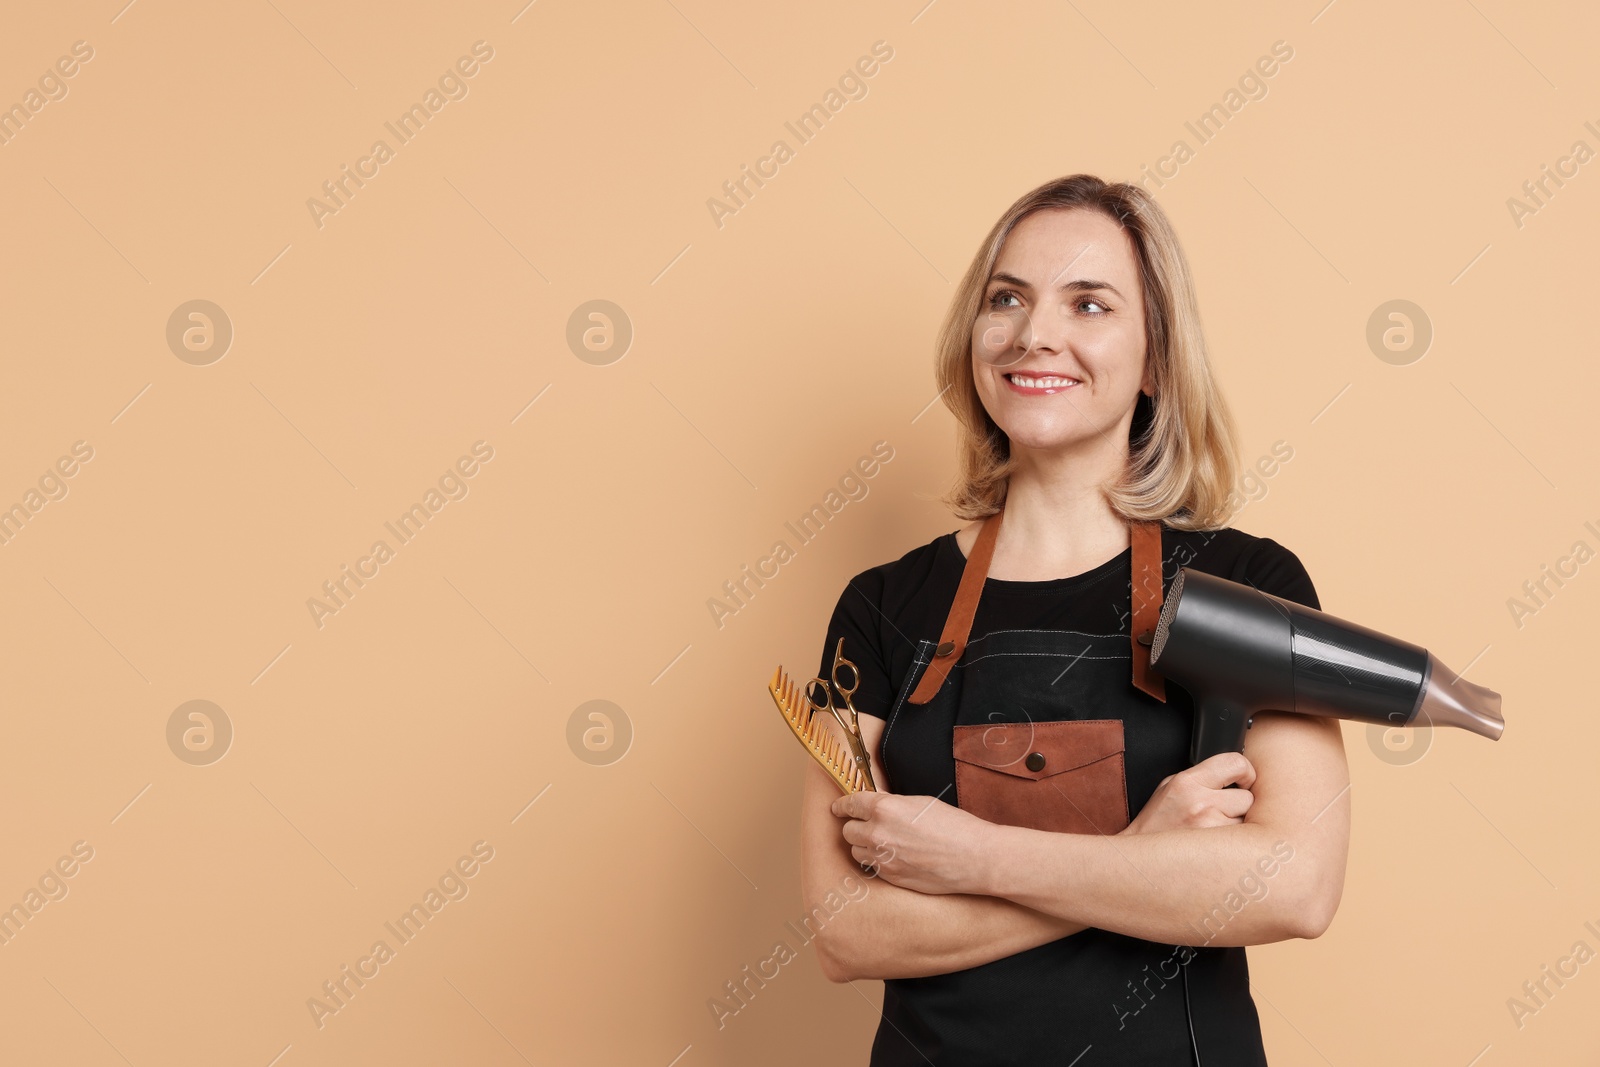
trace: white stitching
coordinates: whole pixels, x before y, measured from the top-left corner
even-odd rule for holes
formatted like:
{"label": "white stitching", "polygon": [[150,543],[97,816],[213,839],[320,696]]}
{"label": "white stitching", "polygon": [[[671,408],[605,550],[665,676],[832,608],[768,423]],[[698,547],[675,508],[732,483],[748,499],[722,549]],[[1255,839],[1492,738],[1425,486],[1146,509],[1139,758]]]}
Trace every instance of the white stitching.
{"label": "white stitching", "polygon": [[1123,640],[1129,640],[1129,634],[1124,632],[1109,633],[1101,633],[1071,630],[1031,629],[1013,629],[1005,630],[991,631],[980,637],[969,642],[969,646],[996,636],[1007,634],[1020,634],[1035,633],[1055,635],[1068,634],[1098,638],[1119,638]]}
{"label": "white stitching", "polygon": [[911,692],[912,679],[916,677],[919,666],[932,661],[922,659],[925,652],[930,651],[935,645],[926,639],[918,639],[916,655],[903,683],[901,692],[887,720],[884,731],[879,740],[879,749],[880,761],[884,763],[884,770],[887,775],[887,762],[883,757],[883,752],[893,725]]}
{"label": "white stitching", "polygon": [[963,661],[952,668],[952,672],[964,666],[970,666],[985,659],[1003,657],[1035,657],[1071,659],[1075,661],[1080,659],[1107,662],[1129,662],[1132,654],[1120,656],[1095,656],[1065,653],[1027,652],[997,652],[970,658],[963,657]]}

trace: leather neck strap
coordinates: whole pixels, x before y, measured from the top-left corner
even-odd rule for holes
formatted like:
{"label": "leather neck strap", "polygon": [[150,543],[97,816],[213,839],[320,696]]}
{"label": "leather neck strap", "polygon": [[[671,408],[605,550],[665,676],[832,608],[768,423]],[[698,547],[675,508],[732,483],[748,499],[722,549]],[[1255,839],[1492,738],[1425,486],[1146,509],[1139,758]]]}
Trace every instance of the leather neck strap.
{"label": "leather neck strap", "polygon": [[[942,686],[949,673],[964,652],[981,592],[989,570],[1004,510],[987,518],[965,563],[960,583],[933,657],[908,702],[925,705]],[[1165,702],[1164,680],[1149,667],[1149,650],[1162,606],[1161,526],[1156,522],[1131,523],[1130,534],[1132,553],[1132,611],[1131,640],[1134,686],[1161,701]]]}

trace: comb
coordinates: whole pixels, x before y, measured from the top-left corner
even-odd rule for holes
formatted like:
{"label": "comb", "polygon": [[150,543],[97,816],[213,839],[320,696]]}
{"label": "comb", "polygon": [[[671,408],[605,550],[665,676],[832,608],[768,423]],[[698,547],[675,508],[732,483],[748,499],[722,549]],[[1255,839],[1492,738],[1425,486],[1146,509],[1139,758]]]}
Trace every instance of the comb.
{"label": "comb", "polygon": [[779,665],[768,688],[783,718],[804,747],[846,794],[864,791],[873,791],[873,787],[857,766],[849,749],[833,735],[826,721],[831,716],[815,714],[819,710],[794,683]]}

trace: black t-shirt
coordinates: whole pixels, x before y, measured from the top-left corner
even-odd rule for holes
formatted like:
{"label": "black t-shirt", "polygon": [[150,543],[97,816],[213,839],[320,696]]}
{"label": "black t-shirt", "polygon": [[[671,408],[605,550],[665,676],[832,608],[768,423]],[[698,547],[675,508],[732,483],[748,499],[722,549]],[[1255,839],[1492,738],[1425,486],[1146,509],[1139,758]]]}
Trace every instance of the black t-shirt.
{"label": "black t-shirt", "polygon": [[[1096,1041],[1092,1055],[1101,1064],[1164,1062],[1181,1055],[1187,1063],[1188,1027],[1181,993],[1160,993],[1145,1007],[1121,986],[1147,962],[1165,969],[1168,947],[1100,930],[1087,931],[952,975],[886,980],[882,1023],[874,1044],[872,1064],[960,1065],[1071,1060],[1079,1049],[1062,1047],[1088,1034]],[[860,713],[890,720],[880,754],[886,774],[885,792],[946,797],[953,770],[950,723],[929,715],[934,706],[905,705],[919,641],[925,650],[939,639],[966,562],[952,532],[850,579],[831,617],[818,676],[828,679],[839,638],[861,677],[852,701]],[[1130,633],[1132,548],[1079,575],[1044,581],[986,580],[973,620],[971,641],[1014,631],[1062,631],[1058,639],[1044,637],[1058,649],[1079,644],[1105,667],[1066,676],[1092,679],[1071,696],[1080,708],[1126,709],[1133,682],[1126,634]],[[1230,528],[1202,532],[1162,529],[1162,587],[1166,591],[1183,566],[1236,581],[1308,607],[1321,608],[1312,582],[1296,555],[1278,543]],[[1265,1063],[1243,947],[1201,947],[1188,969],[1194,990],[1193,1026],[1207,1067],[1257,1067]],[[1180,687],[1168,683],[1164,705],[1148,700],[1131,729],[1125,769],[1128,816],[1136,817],[1165,776],[1185,767],[1194,703]],[[1102,717],[1061,708],[1037,718]]]}

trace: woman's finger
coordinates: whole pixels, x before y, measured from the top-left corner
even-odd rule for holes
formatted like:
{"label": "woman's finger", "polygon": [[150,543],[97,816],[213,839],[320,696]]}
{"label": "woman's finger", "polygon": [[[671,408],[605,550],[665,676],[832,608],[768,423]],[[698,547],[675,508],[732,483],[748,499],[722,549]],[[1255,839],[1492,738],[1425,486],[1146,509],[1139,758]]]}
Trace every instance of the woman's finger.
{"label": "woman's finger", "polygon": [[1225,788],[1218,791],[1218,810],[1231,820],[1240,821],[1253,804],[1253,793],[1246,788]]}
{"label": "woman's finger", "polygon": [[1253,765],[1241,752],[1225,752],[1216,754],[1180,773],[1191,778],[1207,788],[1220,789],[1236,783],[1241,788],[1247,790],[1254,785],[1256,774]]}

